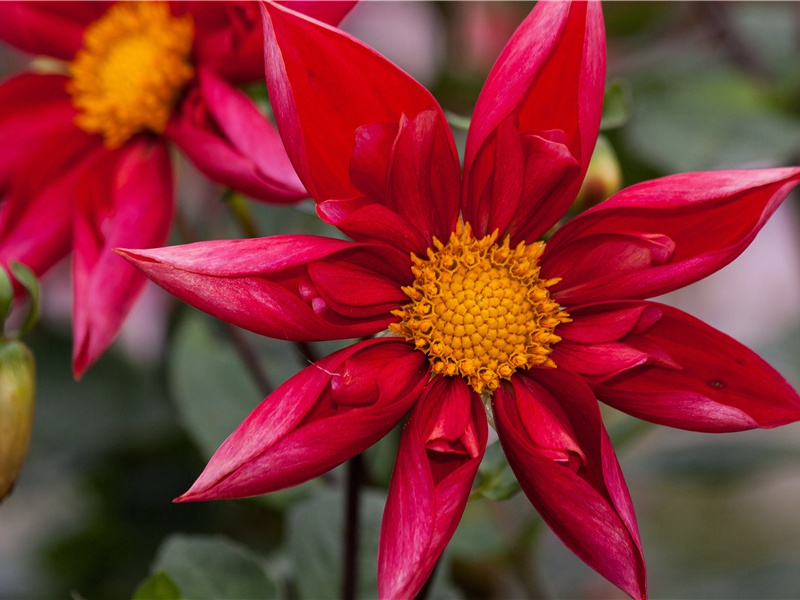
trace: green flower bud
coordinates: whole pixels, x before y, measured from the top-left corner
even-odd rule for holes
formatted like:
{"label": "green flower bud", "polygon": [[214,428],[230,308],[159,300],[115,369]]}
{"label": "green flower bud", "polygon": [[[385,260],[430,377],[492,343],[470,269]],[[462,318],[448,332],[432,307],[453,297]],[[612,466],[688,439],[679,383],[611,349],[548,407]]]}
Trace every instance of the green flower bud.
{"label": "green flower bud", "polygon": [[1,340],[0,345],[0,501],[7,496],[13,487],[24,462],[30,443],[33,424],[35,397],[35,366],[33,354],[23,343],[17,340]]}

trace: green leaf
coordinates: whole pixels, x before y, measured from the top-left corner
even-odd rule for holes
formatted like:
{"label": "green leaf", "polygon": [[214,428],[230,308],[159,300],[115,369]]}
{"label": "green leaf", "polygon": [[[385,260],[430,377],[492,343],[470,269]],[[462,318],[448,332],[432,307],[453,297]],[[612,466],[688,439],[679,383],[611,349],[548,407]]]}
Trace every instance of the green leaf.
{"label": "green leaf", "polygon": [[5,269],[0,266],[0,335],[2,335],[2,325],[9,314],[13,304],[14,295],[12,282],[10,277]]}
{"label": "green leaf", "polygon": [[605,130],[617,128],[626,124],[630,117],[632,101],[630,86],[627,82],[621,81],[610,83],[605,92],[601,123],[601,130]]}
{"label": "green leaf", "polygon": [[[222,443],[266,395],[269,390],[259,390],[230,342],[215,331],[216,322],[199,312],[189,312],[180,323],[175,333],[168,369],[168,382],[176,403],[180,422],[196,443],[205,457],[209,459]],[[261,338],[241,332],[259,353],[262,366],[275,386],[292,375],[300,364],[293,348],[280,341]],[[320,484],[315,480],[297,487],[260,497],[260,500],[279,509]]]}
{"label": "green leaf", "polygon": [[13,276],[23,287],[29,295],[29,308],[24,322],[17,336],[22,338],[31,329],[38,319],[40,312],[40,290],[38,281],[32,270],[22,263],[12,261],[9,265]]}
{"label": "green leaf", "polygon": [[690,69],[676,65],[643,81],[635,90],[636,113],[624,131],[629,147],[640,159],[665,172],[680,172],[757,164],[787,162],[800,148],[800,122],[782,114],[773,108],[766,94],[751,80],[737,72],[720,68]]}
{"label": "green leaf", "polygon": [[477,485],[472,493],[473,497],[481,496],[491,500],[505,500],[515,495],[520,489],[518,482],[506,459],[499,442],[495,442],[487,447],[484,457],[478,470],[477,479]]}
{"label": "green leaf", "polygon": [[[293,564],[300,598],[307,600],[339,599],[342,585],[344,496],[340,491],[327,489],[304,501],[295,504],[288,514],[287,525],[288,551]],[[363,598],[374,598],[377,594],[377,558],[379,533],[385,499],[383,494],[370,490],[363,490],[361,498],[360,512],[359,573],[358,597]]]}
{"label": "green leaf", "polygon": [[264,568],[260,558],[242,546],[222,537],[198,536],[176,534],[166,539],[159,550],[153,567],[155,572],[163,570],[176,585],[182,597],[198,600],[239,600],[247,598],[270,599],[278,597],[278,587]]}
{"label": "green leaf", "polygon": [[145,580],[136,590],[133,596],[133,600],[181,600],[182,596],[178,587],[165,571],[158,571]]}
{"label": "green leaf", "polygon": [[678,481],[707,486],[716,486],[737,484],[750,477],[757,476],[788,462],[796,463],[800,458],[800,451],[777,444],[753,443],[732,440],[709,443],[705,442],[649,456],[644,462],[643,467],[647,473],[667,481]]}

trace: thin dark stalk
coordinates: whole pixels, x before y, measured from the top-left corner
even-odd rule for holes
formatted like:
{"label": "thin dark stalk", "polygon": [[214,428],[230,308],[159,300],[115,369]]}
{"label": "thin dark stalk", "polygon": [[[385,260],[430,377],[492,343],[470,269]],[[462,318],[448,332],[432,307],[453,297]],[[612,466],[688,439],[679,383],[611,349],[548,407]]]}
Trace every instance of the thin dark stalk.
{"label": "thin dark stalk", "polygon": [[358,579],[359,531],[359,524],[361,496],[361,490],[363,475],[363,460],[360,454],[351,458],[347,463],[347,473],[345,507],[344,556],[342,595],[342,600],[355,600],[357,595]]}
{"label": "thin dark stalk", "polygon": [[[226,322],[221,321],[225,333],[228,337],[260,391],[265,394],[271,393],[274,388],[268,376],[261,366],[257,354],[240,329]],[[186,244],[199,240],[199,235],[179,211],[175,221],[177,230]]]}
{"label": "thin dark stalk", "polygon": [[223,329],[238,353],[251,376],[261,392],[266,395],[272,392],[274,388],[268,376],[262,367],[256,352],[239,328],[226,322],[222,322]]}

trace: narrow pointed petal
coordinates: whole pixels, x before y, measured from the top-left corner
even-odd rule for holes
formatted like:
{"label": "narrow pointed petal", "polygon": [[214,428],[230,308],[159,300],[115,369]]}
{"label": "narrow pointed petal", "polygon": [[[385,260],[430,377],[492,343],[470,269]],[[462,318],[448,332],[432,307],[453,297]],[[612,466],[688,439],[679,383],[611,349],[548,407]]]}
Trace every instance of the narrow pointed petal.
{"label": "narrow pointed petal", "polygon": [[[264,71],[263,50],[263,27],[258,2],[238,1],[210,2],[206,0],[190,1],[180,0],[172,3],[174,13],[191,13],[195,26],[196,35],[194,52],[196,64],[211,69],[220,76],[231,82],[251,82],[263,78]],[[324,1],[300,0],[282,3],[297,11],[336,26],[357,2],[347,1]]]}
{"label": "narrow pointed petal", "polygon": [[493,403],[495,419],[501,443],[511,466],[524,492],[545,521],[564,543],[587,564],[635,599],[646,598],[645,565],[633,507],[621,470],[602,422],[597,404],[588,386],[575,375],[561,369],[534,369],[523,375],[518,374],[495,392]]}
{"label": "narrow pointed petal", "polygon": [[[19,154],[0,152],[0,264],[6,264],[11,260],[24,263],[38,275],[42,275],[57,262],[69,253],[72,239],[72,210],[77,197],[76,185],[107,151],[96,140],[80,132],[67,119],[71,116],[57,108],[45,107],[32,101],[33,106],[42,106],[44,120],[59,125],[40,138],[38,144],[25,141],[8,146],[19,149]],[[26,119],[14,124],[3,122],[0,116],[0,132],[4,133],[25,126]]]}
{"label": "narrow pointed petal", "polygon": [[[348,35],[273,4],[264,4],[265,56],[268,88],[278,127],[290,158],[303,184],[318,203],[362,197],[365,204],[376,203],[390,207],[394,220],[405,219],[429,242],[432,235],[446,238],[458,214],[459,164],[454,142],[441,109],[428,91],[377,53]],[[363,233],[351,224],[348,234],[360,241]],[[403,185],[414,182],[409,198],[402,197]],[[349,205],[339,205],[339,211],[347,209]]]}
{"label": "narrow pointed petal", "polygon": [[73,252],[73,279],[74,293],[73,316],[73,371],[78,378],[112,343],[147,280],[112,251],[116,246],[145,247],[162,245],[166,240],[173,217],[173,187],[171,165],[167,145],[142,139],[129,142],[120,151],[109,153],[78,183],[78,195],[75,213]]}
{"label": "narrow pointed petal", "polygon": [[183,301],[228,322],[263,335],[295,341],[310,341],[361,337],[377,333],[397,318],[389,313],[408,301],[400,286],[409,284],[408,256],[386,246],[359,244],[316,236],[286,235],[256,239],[206,242],[149,250],[122,250],[118,251],[156,283]]}
{"label": "narrow pointed petal", "polygon": [[191,489],[177,500],[188,501],[246,497],[267,493],[298,484],[324,473],[374,444],[392,429],[420,396],[427,381],[429,368],[425,356],[401,341],[384,338],[366,341],[337,352],[308,367],[290,379],[264,400],[242,423],[220,447]]}
{"label": "narrow pointed petal", "polygon": [[415,406],[404,429],[392,478],[382,523],[378,564],[378,597],[389,599],[413,598],[426,582],[442,552],[454,533],[465,508],[475,475],[485,450],[487,435],[485,411],[479,397],[469,389],[462,378],[437,377],[429,385],[422,400]]}
{"label": "narrow pointed petal", "polygon": [[479,237],[499,228],[501,236],[511,234],[513,244],[538,239],[565,213],[575,198],[590,160],[599,129],[605,81],[605,38],[600,2],[539,2],[514,34],[495,64],[476,104],[466,146],[464,185],[464,216]]}
{"label": "narrow pointed petal", "polygon": [[610,199],[573,219],[553,235],[542,258],[542,274],[548,278],[564,278],[551,289],[554,297],[566,304],[580,304],[613,299],[641,299],[666,293],[703,278],[731,262],[747,247],[767,220],[800,180],[800,168],[706,172],[675,175],[638,184],[619,192]]}
{"label": "narrow pointed petal", "polygon": [[63,60],[71,60],[82,45],[84,29],[90,23],[101,16],[108,6],[109,2],[43,2],[7,1],[2,4],[3,17],[0,21],[0,39],[30,54],[47,56]]}
{"label": "narrow pointed petal", "polygon": [[202,70],[199,77],[200,85],[189,92],[176,116],[170,123],[165,133],[168,138],[175,142],[200,170],[213,181],[259,200],[282,203],[293,202],[308,196],[292,167],[277,131],[257,109],[249,98],[209,71]]}
{"label": "narrow pointed petal", "polygon": [[[783,377],[756,354],[728,336],[677,309],[654,302],[617,302],[580,308],[570,313],[575,321],[560,327],[559,332],[564,339],[556,346],[553,356],[559,367],[579,373],[586,378],[602,401],[634,416],[661,424],[695,431],[725,432],[783,425],[800,419],[800,397]],[[630,326],[613,330],[601,324],[611,319],[626,321]],[[588,339],[585,333],[598,323],[596,335]],[[577,326],[579,343],[570,331]],[[622,357],[638,357],[626,364]]]}

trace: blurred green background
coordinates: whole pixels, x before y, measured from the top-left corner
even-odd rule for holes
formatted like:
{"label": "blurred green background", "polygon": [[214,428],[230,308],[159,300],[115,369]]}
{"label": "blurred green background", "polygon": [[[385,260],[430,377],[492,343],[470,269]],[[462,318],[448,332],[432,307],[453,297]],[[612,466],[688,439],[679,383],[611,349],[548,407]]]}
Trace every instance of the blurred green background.
{"label": "blurred green background", "polygon": [[[119,343],[76,384],[70,373],[68,264],[44,280],[45,316],[29,341],[38,361],[38,401],[33,446],[16,490],[0,506],[0,598],[129,598],[151,574],[166,569],[171,580],[151,579],[138,597],[169,597],[171,581],[189,598],[335,598],[339,593],[342,470],[299,488],[253,500],[177,505],[170,501],[188,488],[216,447],[266,394],[242,366],[235,340],[246,339],[275,386],[307,364],[292,346],[235,331],[149,288]],[[604,132],[618,156],[624,185],[677,171],[800,164],[800,2],[608,2],[604,6],[608,36],[608,106]],[[715,437],[648,426],[609,410],[606,415],[638,514],[652,598],[800,598],[800,426]],[[438,570],[430,598],[620,598],[624,595],[577,560],[545,529],[522,494],[516,494],[503,458],[491,447],[479,479],[479,488]],[[495,56],[532,5],[526,2],[365,2],[342,24],[429,86],[446,109],[455,115],[468,116]],[[714,276],[666,299],[755,348],[796,386],[800,386],[800,219],[795,199],[789,199],[742,258]],[[280,209],[229,197],[197,176],[190,165],[179,164],[180,217],[173,239],[239,237],[236,211],[250,210],[263,236],[283,232],[329,233],[308,204]],[[364,502],[360,595],[374,598],[377,533],[396,440],[392,435],[366,454],[368,485]],[[26,66],[28,58],[2,47],[0,66],[4,77]],[[310,350],[319,357],[342,344],[313,344]]]}

